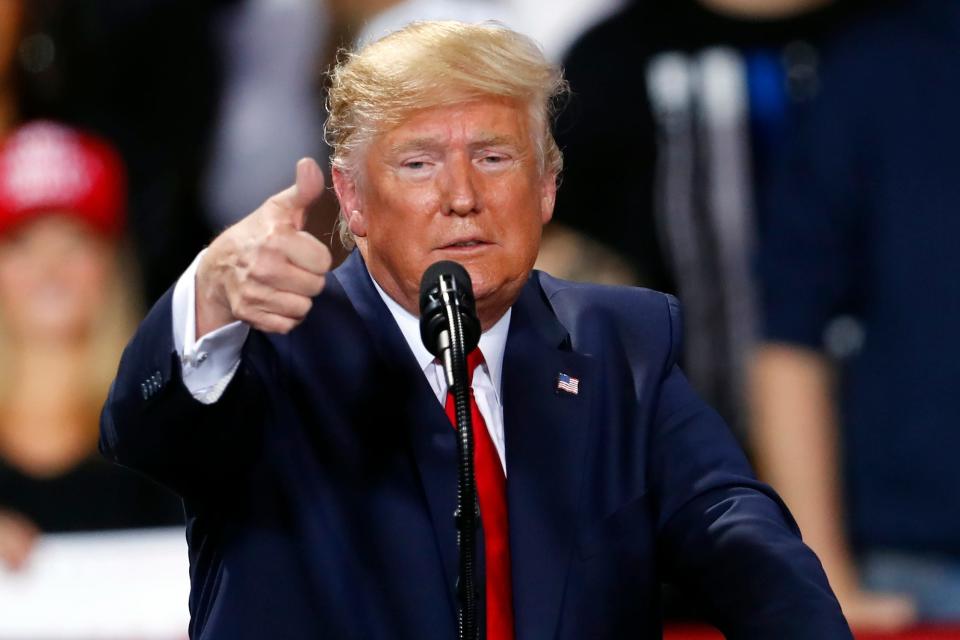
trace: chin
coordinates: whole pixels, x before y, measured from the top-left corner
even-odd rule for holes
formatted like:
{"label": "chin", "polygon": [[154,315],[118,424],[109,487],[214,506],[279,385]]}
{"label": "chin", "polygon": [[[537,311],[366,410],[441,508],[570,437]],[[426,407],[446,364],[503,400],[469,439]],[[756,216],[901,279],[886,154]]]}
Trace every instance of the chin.
{"label": "chin", "polygon": [[468,264],[463,264],[470,276],[475,299],[479,302],[490,297],[498,291],[503,285],[494,285],[490,278],[480,271]]}

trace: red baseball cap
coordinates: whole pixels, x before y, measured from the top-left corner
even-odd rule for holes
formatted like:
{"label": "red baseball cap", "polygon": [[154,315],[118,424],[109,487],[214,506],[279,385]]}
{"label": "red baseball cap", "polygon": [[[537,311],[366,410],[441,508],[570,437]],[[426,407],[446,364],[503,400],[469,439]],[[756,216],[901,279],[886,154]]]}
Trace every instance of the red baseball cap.
{"label": "red baseball cap", "polygon": [[124,166],[119,154],[109,143],[95,136],[49,121],[34,121],[19,127],[0,144],[0,236],[13,228],[43,215],[55,213],[76,216],[106,236],[115,237],[122,231],[125,211],[126,185]]}

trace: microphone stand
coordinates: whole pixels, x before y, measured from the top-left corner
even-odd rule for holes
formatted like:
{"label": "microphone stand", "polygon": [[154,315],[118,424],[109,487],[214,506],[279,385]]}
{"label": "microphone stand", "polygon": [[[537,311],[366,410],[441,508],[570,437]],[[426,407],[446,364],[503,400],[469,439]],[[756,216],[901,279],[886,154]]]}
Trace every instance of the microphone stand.
{"label": "microphone stand", "polygon": [[443,364],[448,385],[453,392],[456,418],[458,454],[458,495],[457,506],[454,516],[458,532],[459,564],[459,575],[457,583],[457,593],[460,604],[458,612],[459,640],[479,640],[479,628],[476,602],[478,593],[475,570],[476,540],[479,518],[474,470],[474,452],[469,390],[463,328],[456,291],[445,278],[440,278],[440,293],[448,323],[450,348],[446,350]]}

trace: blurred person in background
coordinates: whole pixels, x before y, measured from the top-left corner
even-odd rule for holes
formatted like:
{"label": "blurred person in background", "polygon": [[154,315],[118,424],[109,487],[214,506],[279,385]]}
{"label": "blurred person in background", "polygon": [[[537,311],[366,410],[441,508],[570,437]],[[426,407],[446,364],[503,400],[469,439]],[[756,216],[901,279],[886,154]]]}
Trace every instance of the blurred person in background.
{"label": "blurred person in background", "polygon": [[137,475],[103,461],[96,451],[98,409],[106,394],[116,360],[138,317],[126,274],[121,269],[118,254],[125,207],[124,171],[118,154],[102,140],[51,122],[37,121],[18,128],[0,144],[0,567],[17,568],[24,563],[37,533],[178,524],[183,522],[182,509],[173,495]]}
{"label": "blurred person in background", "polygon": [[791,144],[783,150],[779,175],[772,188],[760,248],[765,337],[752,366],[753,431],[758,467],[789,503],[808,542],[819,554],[850,622],[856,627],[898,628],[914,620],[960,622],[960,473],[956,470],[960,442],[960,254],[957,250],[960,218],[960,4],[954,0],[920,0],[891,5],[843,33],[823,52],[820,95],[803,110]]}
{"label": "blurred person in background", "polygon": [[568,51],[564,63],[573,94],[557,125],[558,142],[568,158],[553,227],[545,233],[542,261],[551,264],[562,262],[568,243],[554,241],[572,229],[608,246],[632,269],[635,283],[679,295],[684,305],[687,342],[683,366],[695,388],[721,413],[743,442],[746,438],[745,359],[756,338],[755,286],[750,267],[758,225],[756,202],[767,185],[769,153],[783,140],[788,103],[806,100],[816,89],[816,44],[860,6],[856,0],[635,0],[584,34]]}

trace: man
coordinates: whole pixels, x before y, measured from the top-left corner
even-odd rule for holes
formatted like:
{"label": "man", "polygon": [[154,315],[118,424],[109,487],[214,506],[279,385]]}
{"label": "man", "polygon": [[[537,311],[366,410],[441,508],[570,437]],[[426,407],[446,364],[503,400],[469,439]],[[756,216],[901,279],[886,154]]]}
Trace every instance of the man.
{"label": "man", "polygon": [[[472,379],[482,426],[474,435],[493,444],[510,542],[501,555],[478,552],[488,588],[479,595],[489,638],[659,637],[658,580],[671,579],[698,595],[730,638],[849,638],[848,629],[814,555],[802,544],[790,515],[769,488],[756,482],[722,421],[693,395],[676,365],[680,325],[676,301],[655,292],[571,284],[531,271],[543,226],[551,217],[562,158],[549,132],[549,105],[564,81],[530,40],[502,27],[420,22],[348,56],[333,73],[328,131],[333,153],[333,178],[348,238],[358,249],[334,272],[326,248],[301,230],[305,209],[322,191],[321,172],[311,160],[298,163],[296,183],[218,237],[151,312],[128,348],[102,418],[102,447],[107,456],[162,480],[183,495],[189,519],[192,638],[452,638],[456,631],[455,433],[442,408],[447,384],[418,337],[417,300],[421,273],[439,259],[455,259],[471,273],[483,334],[478,345],[484,359]],[[483,539],[494,537],[491,513],[482,505]]]}

